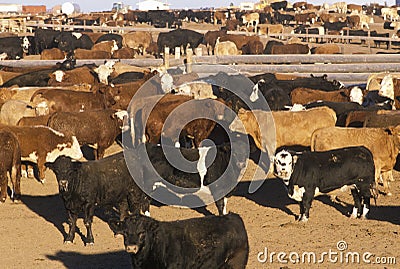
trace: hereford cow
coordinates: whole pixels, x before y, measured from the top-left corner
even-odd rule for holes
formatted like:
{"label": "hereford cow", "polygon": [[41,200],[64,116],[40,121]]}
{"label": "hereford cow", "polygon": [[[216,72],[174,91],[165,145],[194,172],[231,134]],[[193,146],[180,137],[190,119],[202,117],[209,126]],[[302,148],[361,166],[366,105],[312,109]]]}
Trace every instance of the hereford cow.
{"label": "hereford cow", "polygon": [[338,102],[355,102],[361,105],[363,102],[363,94],[362,90],[358,87],[354,87],[346,89],[335,91],[328,91],[330,92],[318,90],[305,88],[297,88],[293,90],[290,94],[292,104],[302,104],[302,105],[321,100],[323,101]]}
{"label": "hereford cow", "polygon": [[386,129],[374,128],[352,128],[330,127],[317,130],[313,133],[311,141],[311,149],[314,151],[322,151],[352,146],[364,146],[370,150],[373,155],[375,166],[375,180],[377,184],[382,173],[384,191],[388,196],[392,195],[389,189],[389,185],[388,180],[393,180],[393,176],[392,172],[400,148],[399,137],[399,127],[391,127]]}
{"label": "hereford cow", "polygon": [[69,227],[68,235],[64,240],[65,243],[72,243],[74,239],[76,230],[76,222],[80,212],[84,211],[84,223],[87,230],[86,240],[85,244],[94,245],[94,239],[92,229],[93,216],[96,207],[112,206],[119,207],[121,221],[128,215],[128,210],[133,213],[139,213],[146,199],[143,193],[137,186],[130,174],[125,161],[124,155],[122,152],[97,161],[79,162],[74,162],[68,157],[63,156],[45,164],[49,168],[55,173],[57,180],[60,194],[63,199],[68,215]]}
{"label": "hereford cow", "polygon": [[111,221],[110,226],[114,232],[123,234],[125,249],[131,255],[132,267],[146,269],[179,267],[184,268],[196,267],[203,268],[210,268],[214,267],[223,268],[245,268],[247,263],[249,248],[247,235],[243,221],[239,215],[231,213],[225,216],[209,216],[201,218],[196,218],[180,221],[162,222],[143,216],[138,215],[129,217],[122,222]]}
{"label": "hereford cow", "polygon": [[19,143],[17,138],[12,132],[5,130],[0,130],[0,149],[1,147],[0,156],[0,203],[4,203],[6,200],[7,194],[8,178],[10,178],[12,185],[10,198],[14,201],[20,200],[21,194],[20,186],[21,170],[21,151]]}
{"label": "hereford cow", "polygon": [[352,147],[320,152],[304,152],[299,155],[293,155],[285,150],[278,153],[275,159],[275,163],[278,172],[278,176],[283,178],[285,184],[288,188],[288,196],[300,203],[300,214],[297,220],[305,222],[309,219],[309,213],[312,201],[314,197],[321,193],[327,193],[339,188],[350,187],[354,201],[354,206],[350,218],[355,218],[360,217],[365,219],[370,209],[370,189],[375,189],[374,182],[374,161],[371,152],[365,147]]}
{"label": "hereford cow", "polygon": [[67,136],[48,127],[44,126],[25,127],[2,125],[1,124],[0,129],[13,132],[16,136],[20,145],[22,158],[38,164],[38,176],[42,183],[45,180],[44,175],[45,168],[44,163],[54,161],[59,156],[64,155],[69,156],[74,159],[79,159],[83,157],[78,141],[75,136]]}
{"label": "hereford cow", "polygon": [[47,125],[51,128],[65,134],[72,135],[77,138],[81,145],[90,145],[94,147],[94,156],[96,160],[103,158],[105,150],[112,145],[118,135],[121,134],[123,122],[123,113],[119,113],[113,110],[100,110],[96,111],[72,112],[56,112],[51,115],[48,120]]}
{"label": "hereford cow", "polygon": [[61,50],[58,48],[54,48],[50,49],[45,49],[41,52],[40,57],[41,60],[61,60],[65,58],[65,53]]}
{"label": "hereford cow", "polygon": [[92,48],[90,49],[93,51],[104,51],[110,53],[111,55],[116,51],[119,49],[119,48],[116,41],[115,40],[112,40],[108,41],[104,41],[94,44]]}
{"label": "hereford cow", "polygon": [[69,86],[77,84],[81,84],[85,83],[93,86],[99,82],[97,78],[93,73],[93,72],[90,68],[86,66],[81,66],[83,67],[78,67],[74,69],[65,71],[59,70],[54,71],[53,73],[49,74],[50,78],[48,82],[48,86]]}
{"label": "hereford cow", "polygon": [[[90,110],[99,110],[104,109],[110,107],[115,104],[114,98],[110,95],[108,91],[103,92],[99,91],[93,92],[83,92],[67,90],[57,89],[46,89],[42,90],[38,90],[32,95],[31,100],[32,106],[38,110],[38,108],[42,108],[50,114],[57,111],[72,112],[80,112]],[[41,115],[40,113],[37,114]]]}

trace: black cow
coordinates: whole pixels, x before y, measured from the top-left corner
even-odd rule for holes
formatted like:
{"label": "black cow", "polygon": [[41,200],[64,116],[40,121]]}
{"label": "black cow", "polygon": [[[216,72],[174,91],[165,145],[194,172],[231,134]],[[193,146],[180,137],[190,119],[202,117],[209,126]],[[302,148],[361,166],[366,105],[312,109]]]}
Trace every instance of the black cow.
{"label": "black cow", "polygon": [[184,29],[177,29],[170,32],[162,33],[158,35],[157,43],[158,49],[158,58],[163,51],[165,47],[169,47],[171,52],[174,53],[175,47],[179,47],[183,46],[184,53],[186,53],[186,49],[188,45],[193,49],[199,46],[203,41],[204,35],[192,30]]}
{"label": "black cow", "polygon": [[288,4],[287,1],[281,1],[277,2],[274,2],[270,3],[271,8],[275,11],[284,10],[286,10],[287,4]]}
{"label": "black cow", "polygon": [[[181,162],[185,169],[195,169],[190,172],[184,171],[172,165],[166,157],[162,147],[151,143],[141,144],[134,150],[125,151],[128,160],[135,169],[135,173],[132,177],[144,187],[145,192],[155,199],[158,200],[167,195],[171,196],[170,204],[174,204],[182,206],[189,206],[189,203],[194,201],[197,204],[202,204],[201,200],[205,202],[203,194],[207,195],[207,201],[215,201],[218,211],[220,215],[227,213],[226,208],[227,199],[232,193],[225,194],[226,189],[232,190],[236,184],[241,170],[246,165],[246,154],[249,150],[243,140],[247,138],[239,134],[239,139],[232,142],[233,147],[229,144],[225,144],[214,147],[208,147],[196,149],[177,148],[173,146],[164,146],[164,150],[171,154],[168,156],[177,156],[182,154],[183,158],[192,162],[193,167]],[[148,162],[142,156],[148,156]],[[208,167],[203,170],[198,167]],[[215,153],[215,160],[211,158]],[[161,178],[167,181],[162,183]],[[165,182],[171,183],[166,186]]]}
{"label": "black cow", "polygon": [[263,54],[272,54],[272,47],[275,45],[284,45],[284,43],[280,41],[273,40],[269,40],[266,44],[266,45],[264,49]]}
{"label": "black cow", "polygon": [[269,106],[272,111],[282,110],[286,110],[287,106],[291,106],[291,101],[289,95],[281,88],[273,83],[271,84],[266,83],[264,79],[260,79],[254,87],[250,99],[253,102],[257,101],[259,97],[259,91],[263,95]]}
{"label": "black cow", "polygon": [[28,86],[37,87],[43,87],[48,86],[48,82],[50,78],[49,74],[55,71],[55,69],[44,69],[42,70],[34,71],[17,76],[5,82],[2,86],[3,87],[10,87],[14,85],[18,85],[20,87],[30,87]]}
{"label": "black cow", "polygon": [[47,29],[37,28],[35,31],[34,37],[36,53],[34,54],[39,54],[45,49],[57,48],[57,44],[55,41],[56,37],[60,34],[60,31],[53,30],[51,29]]}
{"label": "black cow", "polygon": [[[300,34],[306,34],[317,35],[321,35],[320,30],[318,27],[311,27],[308,25],[299,25],[293,29],[293,33]],[[316,38],[316,43],[320,42],[321,43],[323,42],[323,38],[322,37],[320,38]],[[304,38],[304,41],[307,41],[306,38]]]}
{"label": "black cow", "polygon": [[288,196],[300,203],[300,210],[299,221],[307,221],[309,217],[309,212],[313,198],[320,193],[327,193],[340,188],[347,187],[351,189],[354,201],[354,207],[350,217],[355,218],[360,217],[365,219],[370,208],[370,189],[376,191],[374,178],[375,174],[375,169],[372,154],[366,147],[351,147],[319,152],[305,152],[299,155],[292,156],[288,151],[284,150],[277,153],[275,160],[275,166],[278,177],[282,178],[285,184],[288,188]]}
{"label": "black cow", "polygon": [[294,20],[294,16],[290,14],[283,14],[279,12],[275,12],[274,15],[273,19],[272,19],[274,24],[281,24],[285,26],[288,26],[292,20],[293,22]]}
{"label": "black cow", "polygon": [[87,49],[91,49],[93,45],[93,42],[88,35],[80,33],[75,32],[63,31],[55,38],[55,43],[57,43],[60,50],[67,52],[72,51],[78,48]]}
{"label": "black cow", "polygon": [[14,60],[22,59],[24,54],[28,54],[30,46],[30,42],[28,38],[29,37],[20,37],[14,36],[12,37],[4,37],[0,38],[0,54],[5,53],[7,59]]}
{"label": "black cow", "polygon": [[120,49],[121,49],[123,45],[122,42],[123,37],[121,35],[112,33],[108,33],[101,36],[97,39],[95,43],[99,43],[103,41],[110,41],[115,40],[117,44],[119,50]]}
{"label": "black cow", "polygon": [[296,88],[302,87],[303,88],[307,88],[327,91],[331,91],[338,90],[345,86],[340,82],[335,80],[331,81],[327,80],[327,75],[325,75],[318,77],[311,75],[311,77],[305,77],[297,78],[293,80],[279,80],[274,77],[272,77],[270,73],[265,73],[267,74],[262,74],[249,77],[249,79],[256,83],[263,78],[267,84],[273,83],[277,86],[286,91],[287,94],[291,94],[289,93]]}
{"label": "black cow", "polygon": [[95,208],[101,206],[119,206],[120,218],[122,220],[128,215],[128,208],[133,213],[139,213],[141,209],[149,206],[143,206],[146,199],[144,194],[137,186],[132,178],[126,165],[123,153],[122,152],[97,161],[79,162],[80,161],[72,162],[71,158],[63,156],[57,158],[54,163],[45,163],[46,167],[50,168],[55,174],[57,178],[60,194],[63,199],[68,215],[69,227],[69,231],[64,243],[72,243],[74,239],[76,228],[76,223],[79,213],[84,211],[84,223],[87,229],[87,233],[86,244],[94,244],[94,239],[91,228],[94,214]]}
{"label": "black cow", "polygon": [[164,28],[166,27],[171,28],[175,21],[176,20],[173,12],[171,12],[164,10],[150,10],[147,15],[149,21],[154,27],[159,28]]}
{"label": "black cow", "polygon": [[127,83],[143,79],[144,75],[144,73],[142,72],[135,72],[131,71],[133,72],[126,72],[122,73],[116,77],[111,79],[110,82],[110,83],[115,84]]}
{"label": "black cow", "polygon": [[229,268],[236,269],[245,268],[248,258],[249,247],[248,242],[248,238],[243,221],[239,215],[231,213],[224,216],[212,216],[167,222],[161,222],[145,216],[132,216],[126,219],[122,222],[114,221],[109,222],[111,228],[114,232],[123,234],[125,249],[131,255],[132,267],[136,269],[197,268],[199,269],[220,268]]}
{"label": "black cow", "polygon": [[342,28],[348,27],[350,27],[349,26],[348,22],[324,22],[323,27],[324,25],[325,31],[325,32],[332,31],[340,31],[344,29]]}

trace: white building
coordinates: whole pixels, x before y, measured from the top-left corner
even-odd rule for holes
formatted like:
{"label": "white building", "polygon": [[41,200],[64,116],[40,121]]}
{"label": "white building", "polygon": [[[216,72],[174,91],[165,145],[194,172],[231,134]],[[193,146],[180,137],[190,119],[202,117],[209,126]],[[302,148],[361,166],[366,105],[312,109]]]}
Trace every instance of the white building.
{"label": "white building", "polygon": [[22,13],[22,4],[0,4],[0,13],[9,14],[15,14]]}
{"label": "white building", "polygon": [[246,10],[250,11],[255,9],[254,8],[255,3],[251,2],[241,2],[239,6],[240,8],[240,10]]}
{"label": "white building", "polygon": [[168,10],[170,5],[165,2],[158,1],[154,0],[144,0],[146,1],[141,1],[138,3],[137,3],[139,11],[140,10]]}

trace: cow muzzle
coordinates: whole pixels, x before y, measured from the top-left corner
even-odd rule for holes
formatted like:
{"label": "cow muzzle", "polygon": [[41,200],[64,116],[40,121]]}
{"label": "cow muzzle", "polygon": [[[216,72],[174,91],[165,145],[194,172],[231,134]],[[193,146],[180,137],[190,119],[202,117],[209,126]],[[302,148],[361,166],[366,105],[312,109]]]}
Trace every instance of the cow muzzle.
{"label": "cow muzzle", "polygon": [[68,190],[68,180],[60,180],[59,183],[59,187],[60,191],[67,192]]}
{"label": "cow muzzle", "polygon": [[126,250],[128,253],[137,254],[139,250],[139,246],[137,245],[128,245],[127,247],[126,245]]}

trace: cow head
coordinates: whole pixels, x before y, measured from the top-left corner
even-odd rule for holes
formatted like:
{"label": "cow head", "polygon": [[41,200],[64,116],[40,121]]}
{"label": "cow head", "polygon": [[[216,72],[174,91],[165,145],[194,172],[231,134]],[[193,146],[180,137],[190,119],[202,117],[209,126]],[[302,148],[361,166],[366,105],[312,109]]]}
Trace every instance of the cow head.
{"label": "cow head", "polygon": [[355,86],[356,87],[351,88],[350,93],[350,100],[351,102],[355,102],[361,105],[362,105],[363,101],[363,96],[364,96],[363,92],[359,87]]}
{"label": "cow head", "polygon": [[132,255],[139,255],[144,258],[149,254],[150,248],[150,244],[153,240],[153,236],[152,232],[156,226],[156,221],[148,217],[139,215],[134,215],[125,219],[124,221],[110,220],[109,223],[111,230],[116,234],[122,234],[124,237],[124,243],[126,251]]}
{"label": "cow head", "polygon": [[[82,158],[83,154],[80,148],[79,142],[75,136],[72,136],[68,139],[66,136],[63,143],[58,144],[56,148],[55,148],[50,152],[48,152],[46,158],[46,162],[53,162],[60,156],[64,155],[76,160]],[[52,130],[55,134],[59,136],[64,137],[64,135],[53,130]]]}
{"label": "cow head", "polygon": [[23,49],[23,51],[26,55],[29,51],[29,47],[31,46],[31,44],[27,36],[26,36],[22,38],[22,43],[21,45]]}
{"label": "cow head", "polygon": [[289,180],[293,172],[294,165],[297,160],[297,156],[296,155],[292,155],[289,151],[285,150],[282,150],[275,155],[274,160],[274,173],[277,177],[281,178],[286,186],[290,185],[289,184]]}
{"label": "cow head", "polygon": [[386,74],[388,75],[385,75],[381,82],[379,91],[379,95],[382,96],[387,97],[392,100],[394,100],[394,85],[393,78],[391,74]]}
{"label": "cow head", "polygon": [[72,162],[71,158],[66,156],[60,156],[57,158],[52,162],[46,162],[45,165],[48,169],[49,168],[55,173],[59,188],[60,193],[67,192],[70,190],[70,181],[75,177],[74,175],[72,179],[71,177],[71,173],[73,173],[77,171],[77,166],[79,166],[82,164],[79,162]]}
{"label": "cow head", "polygon": [[93,69],[98,75],[99,81],[102,83],[107,85],[108,83],[108,78],[112,73],[114,71],[113,67],[106,63],[106,64],[101,65]]}
{"label": "cow head", "polygon": [[52,78],[56,80],[56,81],[61,83],[63,80],[65,76],[65,72],[61,70],[56,70],[56,71],[51,74],[50,73],[50,78]]}

